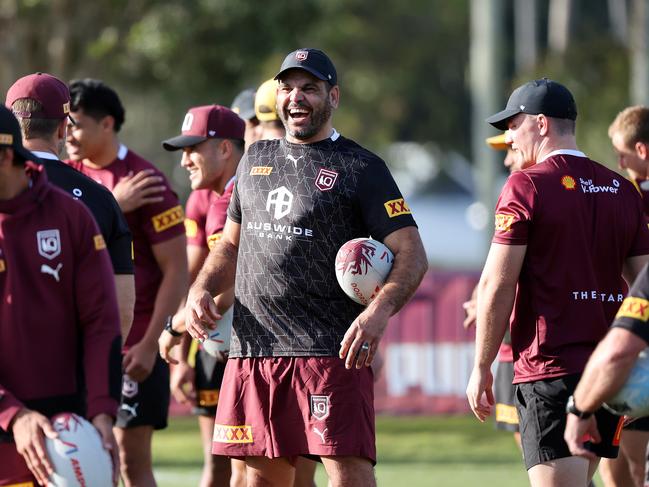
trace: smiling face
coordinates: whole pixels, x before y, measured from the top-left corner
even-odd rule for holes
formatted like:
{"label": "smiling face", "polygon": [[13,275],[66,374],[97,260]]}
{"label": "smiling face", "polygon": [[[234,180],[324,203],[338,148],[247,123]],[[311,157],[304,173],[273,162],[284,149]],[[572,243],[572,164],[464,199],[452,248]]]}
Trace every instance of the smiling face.
{"label": "smiling face", "polygon": [[114,134],[112,123],[112,117],[107,116],[102,119],[98,120],[84,113],[82,108],[72,114],[75,124],[70,123],[67,128],[66,147],[69,158],[76,161],[86,159],[92,161],[96,159],[105,151],[107,146],[109,146]]}
{"label": "smiling face", "polygon": [[332,129],[332,111],[337,108],[339,99],[339,91],[338,86],[330,87],[327,82],[318,79],[306,71],[299,69],[292,69],[284,73],[279,83],[277,98],[278,115],[285,127],[287,133],[286,137],[289,142],[298,143],[310,143],[325,139],[331,135]]}
{"label": "smiling face", "polygon": [[188,170],[189,174],[190,183],[192,190],[201,189],[210,189],[214,190],[220,187],[221,180],[224,173],[225,165],[220,149],[220,145],[224,141],[217,139],[208,139],[194,146],[184,148],[180,166]]}

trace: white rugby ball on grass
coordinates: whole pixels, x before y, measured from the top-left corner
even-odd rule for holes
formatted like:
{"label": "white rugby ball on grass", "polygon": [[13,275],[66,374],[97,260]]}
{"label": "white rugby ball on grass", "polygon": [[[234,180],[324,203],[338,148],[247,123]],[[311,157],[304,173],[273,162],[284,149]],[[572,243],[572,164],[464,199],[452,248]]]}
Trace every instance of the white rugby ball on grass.
{"label": "white rugby ball on grass", "polygon": [[45,438],[47,452],[55,472],[48,481],[48,487],[112,487],[112,462],[109,453],[103,447],[100,435],[94,426],[84,418],[73,413],[61,413],[51,418],[52,425],[59,435],[57,439]]}
{"label": "white rugby ball on grass", "polygon": [[208,330],[209,334],[207,339],[202,342],[202,347],[205,352],[221,360],[225,359],[225,354],[229,353],[232,329],[233,313],[233,305],[227,311],[222,314],[222,318],[216,322],[216,328],[212,330]]}
{"label": "white rugby ball on grass", "polygon": [[620,391],[610,400],[605,403],[604,407],[615,414],[629,416],[635,418],[649,416],[649,349],[645,349],[639,355],[626,382]]}
{"label": "white rugby ball on grass", "polygon": [[356,238],[343,244],[336,255],[335,264],[335,271],[338,282],[344,293],[359,304],[367,305],[373,300],[382,287],[392,267],[394,257],[389,248],[379,241],[369,238]]}

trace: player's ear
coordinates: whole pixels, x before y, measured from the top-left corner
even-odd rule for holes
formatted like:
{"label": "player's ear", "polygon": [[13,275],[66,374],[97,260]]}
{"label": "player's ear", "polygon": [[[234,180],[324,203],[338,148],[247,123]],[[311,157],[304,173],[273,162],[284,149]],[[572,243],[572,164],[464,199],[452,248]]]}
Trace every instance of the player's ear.
{"label": "player's ear", "polygon": [[334,85],[330,90],[328,95],[329,97],[330,102],[333,108],[337,108],[339,104],[339,100],[340,96],[339,89],[338,85]]}
{"label": "player's ear", "polygon": [[99,123],[103,130],[106,130],[112,132],[114,131],[114,127],[115,121],[114,117],[110,115],[106,115],[101,119]]}
{"label": "player's ear", "polygon": [[539,131],[540,136],[545,136],[548,134],[549,130],[549,122],[547,117],[543,114],[539,114],[536,118],[537,122],[537,126]]}
{"label": "player's ear", "polygon": [[646,143],[641,141],[637,141],[635,145],[635,151],[638,157],[646,161],[649,157],[649,150]]}

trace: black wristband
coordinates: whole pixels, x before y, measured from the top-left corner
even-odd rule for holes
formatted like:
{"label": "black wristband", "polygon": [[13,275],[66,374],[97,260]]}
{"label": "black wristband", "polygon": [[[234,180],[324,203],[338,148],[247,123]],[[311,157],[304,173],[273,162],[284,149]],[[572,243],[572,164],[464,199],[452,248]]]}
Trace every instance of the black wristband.
{"label": "black wristband", "polygon": [[170,315],[166,318],[164,330],[171,334],[174,337],[181,337],[183,333],[174,330],[172,326],[172,321],[173,317],[174,316]]}
{"label": "black wristband", "polygon": [[591,417],[593,413],[592,412],[582,411],[577,408],[575,404],[574,397],[572,394],[568,399],[566,407],[566,412],[572,414],[576,416],[580,419],[587,419]]}

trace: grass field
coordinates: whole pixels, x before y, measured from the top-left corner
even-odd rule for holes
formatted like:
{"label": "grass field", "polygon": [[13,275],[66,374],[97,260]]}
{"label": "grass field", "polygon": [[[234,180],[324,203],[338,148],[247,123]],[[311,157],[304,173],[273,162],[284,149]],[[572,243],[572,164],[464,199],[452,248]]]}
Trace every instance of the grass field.
{"label": "grass field", "polygon": [[[378,462],[376,473],[379,487],[399,486],[416,487],[444,486],[449,487],[463,487],[471,485],[510,487],[527,485],[527,477],[511,434],[494,430],[492,424],[481,424],[471,416],[437,416],[433,417],[378,417],[377,422],[377,440]],[[188,487],[197,485],[202,461],[196,420],[192,417],[176,417],[171,420],[170,428],[154,435],[154,451],[155,471],[160,487]],[[326,487],[326,477],[320,465],[317,476],[318,487]]]}

